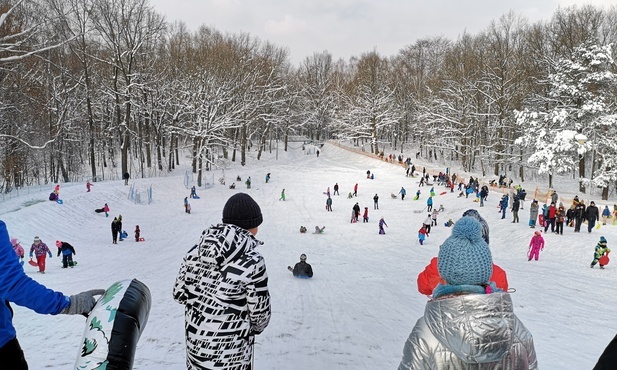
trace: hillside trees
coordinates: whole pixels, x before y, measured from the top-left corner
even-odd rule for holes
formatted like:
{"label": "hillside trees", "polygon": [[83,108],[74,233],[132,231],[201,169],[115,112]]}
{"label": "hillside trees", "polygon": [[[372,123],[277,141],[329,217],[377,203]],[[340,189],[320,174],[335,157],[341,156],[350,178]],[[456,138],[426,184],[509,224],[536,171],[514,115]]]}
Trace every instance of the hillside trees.
{"label": "hillside trees", "polygon": [[[584,44],[574,49],[572,59],[561,58],[554,67],[555,71],[549,75],[550,88],[549,97],[536,106],[536,111],[530,108],[518,113],[518,124],[526,128],[525,134],[517,141],[533,151],[528,161],[539,165],[539,172],[560,173],[572,170],[578,153],[580,161],[584,162],[584,153],[592,152],[592,168],[590,177],[584,177],[584,171],[581,175],[581,191],[585,191],[585,185],[600,186],[604,187],[603,198],[608,197],[608,183],[616,181],[614,158],[617,154],[615,150],[614,139],[617,132],[614,110],[610,106],[615,100],[616,75],[610,70],[614,65],[611,45]],[[603,169],[596,173],[595,168]]]}

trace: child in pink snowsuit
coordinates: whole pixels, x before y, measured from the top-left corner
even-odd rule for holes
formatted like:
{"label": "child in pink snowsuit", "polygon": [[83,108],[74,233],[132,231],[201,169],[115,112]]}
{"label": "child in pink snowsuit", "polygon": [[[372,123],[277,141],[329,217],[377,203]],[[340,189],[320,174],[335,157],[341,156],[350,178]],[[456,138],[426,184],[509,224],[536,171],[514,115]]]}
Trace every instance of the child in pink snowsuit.
{"label": "child in pink snowsuit", "polygon": [[533,257],[537,262],[538,260],[540,251],[543,250],[544,246],[544,240],[542,236],[540,231],[535,231],[529,245],[528,260],[529,262]]}

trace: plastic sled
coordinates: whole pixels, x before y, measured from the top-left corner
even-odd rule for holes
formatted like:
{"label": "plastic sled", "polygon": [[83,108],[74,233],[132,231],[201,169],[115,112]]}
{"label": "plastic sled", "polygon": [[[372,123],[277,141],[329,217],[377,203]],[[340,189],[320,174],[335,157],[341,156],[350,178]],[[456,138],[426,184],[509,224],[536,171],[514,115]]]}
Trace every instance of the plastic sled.
{"label": "plastic sled", "polygon": [[599,264],[602,266],[607,266],[610,261],[608,255],[603,255],[599,260]]}
{"label": "plastic sled", "polygon": [[601,227],[601,223],[597,223],[595,227],[597,229],[599,229]]}
{"label": "plastic sled", "polygon": [[124,231],[122,231],[121,235],[120,233],[120,238],[125,239],[128,237],[128,233],[127,233]]}
{"label": "plastic sled", "polygon": [[200,197],[196,195],[195,196],[194,194],[193,199],[200,199]]}
{"label": "plastic sled", "polygon": [[31,259],[28,262],[31,266],[38,267],[38,263],[35,261]]}
{"label": "plastic sled", "polygon": [[142,242],[146,240],[142,237],[141,237],[137,240],[140,242]]}
{"label": "plastic sled", "polygon": [[443,191],[445,192],[442,192],[438,195],[443,195],[447,194],[447,191]]}
{"label": "plastic sled", "polygon": [[63,201],[61,199],[57,199],[56,202],[59,204],[63,204]]}

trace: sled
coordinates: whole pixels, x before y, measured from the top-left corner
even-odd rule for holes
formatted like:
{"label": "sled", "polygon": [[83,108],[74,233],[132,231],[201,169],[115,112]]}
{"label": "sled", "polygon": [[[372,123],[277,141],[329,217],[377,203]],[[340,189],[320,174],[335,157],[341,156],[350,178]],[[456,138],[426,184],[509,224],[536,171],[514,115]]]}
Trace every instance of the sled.
{"label": "sled", "polygon": [[597,229],[599,229],[601,227],[601,223],[597,223],[595,227]]}
{"label": "sled", "polygon": [[104,211],[104,209],[102,208],[98,209],[95,209],[95,212],[98,213],[103,213]]}
{"label": "sled", "polygon": [[606,254],[603,256],[598,260],[600,265],[603,266],[607,266],[610,261],[609,257]]}
{"label": "sled", "polygon": [[63,201],[61,199],[57,199],[56,202],[59,204],[63,204]]}
{"label": "sled", "polygon": [[195,196],[194,194],[193,199],[200,199],[200,197],[196,195]]}
{"label": "sled", "polygon": [[541,214],[539,214],[538,217],[539,223],[538,221],[539,225],[545,226],[544,223],[544,216]]}
{"label": "sled", "polygon": [[138,239],[139,242],[143,242],[146,240],[142,237],[141,237],[139,238]]}
{"label": "sled", "polygon": [[424,210],[428,207],[424,207],[423,209],[419,210],[415,210],[412,212],[417,213],[422,213],[426,211]]}
{"label": "sled", "polygon": [[73,369],[87,370],[104,369],[132,369],[137,345],[143,330],[147,323],[151,305],[151,295],[148,287],[136,279],[119,281],[110,286],[103,296],[99,298],[92,311],[88,314],[83,335],[79,344],[79,352]]}
{"label": "sled", "polygon": [[444,191],[439,194],[439,195],[443,195],[447,194],[447,191]]}
{"label": "sled", "polygon": [[35,261],[31,259],[28,262],[31,266],[38,267],[38,263]]}
{"label": "sled", "polygon": [[67,267],[77,266],[78,262],[77,264],[77,261],[73,261],[72,263],[74,264],[71,266],[70,265]]}

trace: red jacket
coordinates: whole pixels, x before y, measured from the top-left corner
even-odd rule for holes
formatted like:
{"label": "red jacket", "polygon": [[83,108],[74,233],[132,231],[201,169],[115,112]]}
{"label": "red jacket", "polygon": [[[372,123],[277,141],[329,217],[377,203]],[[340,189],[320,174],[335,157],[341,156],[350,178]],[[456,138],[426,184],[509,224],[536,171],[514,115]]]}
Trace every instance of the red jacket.
{"label": "red jacket", "polygon": [[[422,294],[427,295],[431,295],[435,287],[440,283],[444,283],[439,274],[438,269],[438,257],[433,257],[429,265],[426,266],[425,270],[418,275],[417,281],[418,291]],[[508,290],[508,284],[506,272],[497,265],[493,264],[493,272],[490,281],[495,282],[496,286],[504,291]]]}
{"label": "red jacket", "polygon": [[552,205],[550,205],[548,211],[548,217],[551,218],[556,218],[556,207]]}

